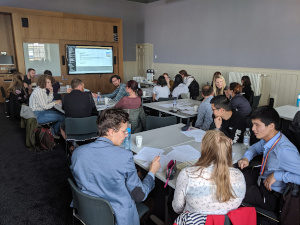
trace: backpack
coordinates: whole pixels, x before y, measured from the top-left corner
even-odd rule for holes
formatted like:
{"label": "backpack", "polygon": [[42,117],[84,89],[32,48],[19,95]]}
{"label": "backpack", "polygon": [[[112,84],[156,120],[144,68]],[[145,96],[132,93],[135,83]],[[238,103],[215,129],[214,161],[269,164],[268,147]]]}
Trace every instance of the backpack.
{"label": "backpack", "polygon": [[198,82],[194,79],[190,84],[188,88],[189,88],[190,96],[192,99],[196,99],[199,95],[199,86]]}
{"label": "backpack", "polygon": [[35,139],[35,147],[36,151],[44,151],[51,150],[55,147],[55,143],[54,138],[52,134],[50,129],[48,128],[41,127],[37,127],[34,131]]}

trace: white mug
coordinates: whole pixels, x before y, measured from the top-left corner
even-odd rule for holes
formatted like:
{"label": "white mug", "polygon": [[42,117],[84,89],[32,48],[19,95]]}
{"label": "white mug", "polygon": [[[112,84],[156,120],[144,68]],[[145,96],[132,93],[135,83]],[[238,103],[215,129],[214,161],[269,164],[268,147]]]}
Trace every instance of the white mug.
{"label": "white mug", "polygon": [[143,95],[145,98],[146,94],[146,91],[143,91]]}
{"label": "white mug", "polygon": [[109,101],[109,98],[105,97],[104,99],[105,103],[105,105],[107,105]]}
{"label": "white mug", "polygon": [[139,149],[142,145],[143,136],[142,138],[142,136],[136,136],[136,145]]}
{"label": "white mug", "polygon": [[198,111],[198,105],[194,105],[194,111]]}

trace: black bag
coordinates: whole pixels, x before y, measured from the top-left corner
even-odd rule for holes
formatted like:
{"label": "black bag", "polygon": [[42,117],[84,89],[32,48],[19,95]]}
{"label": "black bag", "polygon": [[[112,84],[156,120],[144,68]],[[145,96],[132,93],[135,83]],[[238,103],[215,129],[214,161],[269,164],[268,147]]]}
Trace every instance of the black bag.
{"label": "black bag", "polygon": [[283,194],[282,206],[282,210],[280,219],[281,225],[300,225],[300,192],[299,185],[289,183],[286,188],[285,192]]}
{"label": "black bag", "polygon": [[37,128],[36,128],[34,132],[35,136],[35,147],[36,151],[44,151],[51,150],[55,147],[55,143],[54,138],[52,134],[50,129],[49,128],[39,127]]}

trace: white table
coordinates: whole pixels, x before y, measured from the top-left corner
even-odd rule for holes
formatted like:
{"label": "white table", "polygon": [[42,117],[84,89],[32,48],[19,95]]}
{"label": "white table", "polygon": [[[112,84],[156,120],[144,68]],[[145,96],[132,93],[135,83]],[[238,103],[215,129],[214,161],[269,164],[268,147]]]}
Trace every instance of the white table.
{"label": "white table", "polygon": [[[58,92],[58,94],[66,94],[67,92],[67,86],[60,86],[60,88]],[[90,92],[90,90],[88,89],[84,89],[85,92]]]}
{"label": "white table", "polygon": [[290,105],[283,105],[285,106],[276,107],[275,109],[278,113],[280,117],[281,118],[287,120],[292,121],[295,115],[299,110],[299,107],[294,106]]}
{"label": "white table", "polygon": [[[190,99],[178,99],[177,102],[177,107],[178,111],[176,112],[174,112],[172,111],[173,107],[173,100],[157,102],[147,103],[143,104],[143,106],[157,110],[161,112],[167,113],[174,116],[185,119],[189,119],[193,117],[197,116],[197,112],[194,108],[194,106],[199,106],[201,102],[196,100]],[[190,110],[183,110],[183,108],[186,108]]]}
{"label": "white table", "polygon": [[[182,133],[181,128],[185,125],[181,123],[179,124],[173,125],[143,132],[133,134],[131,138],[131,149],[134,153],[138,153],[144,146],[163,149],[165,151],[164,154],[166,154],[171,151],[174,146],[186,145],[190,145],[196,149],[201,152],[201,143],[195,141],[193,137],[188,137]],[[233,144],[233,163],[235,163],[240,159],[241,159],[246,150],[242,144]],[[138,134],[143,137],[142,147],[140,148],[136,147],[135,138]],[[167,182],[165,177],[166,171],[156,173],[156,177],[163,182]],[[169,181],[168,184],[170,187],[175,189],[176,179],[178,175],[179,171],[177,173],[173,180]],[[147,171],[149,169],[143,165],[144,162],[139,160],[135,160],[135,163]]]}

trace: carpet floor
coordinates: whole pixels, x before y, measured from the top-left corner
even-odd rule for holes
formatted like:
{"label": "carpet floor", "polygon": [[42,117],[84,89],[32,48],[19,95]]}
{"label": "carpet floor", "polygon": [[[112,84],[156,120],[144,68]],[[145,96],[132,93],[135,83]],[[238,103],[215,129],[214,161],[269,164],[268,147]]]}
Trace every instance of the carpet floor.
{"label": "carpet floor", "polygon": [[72,223],[72,214],[69,205],[71,201],[71,192],[66,179],[71,176],[65,155],[63,144],[58,144],[53,151],[38,153],[31,151],[25,147],[25,130],[20,128],[20,122],[17,120],[11,120],[6,118],[3,111],[3,105],[0,104],[0,225],[66,225]]}

